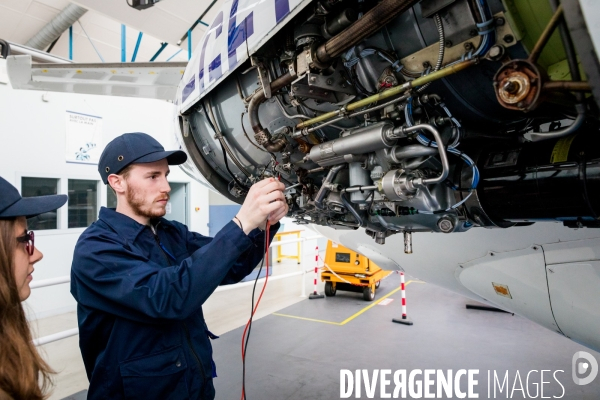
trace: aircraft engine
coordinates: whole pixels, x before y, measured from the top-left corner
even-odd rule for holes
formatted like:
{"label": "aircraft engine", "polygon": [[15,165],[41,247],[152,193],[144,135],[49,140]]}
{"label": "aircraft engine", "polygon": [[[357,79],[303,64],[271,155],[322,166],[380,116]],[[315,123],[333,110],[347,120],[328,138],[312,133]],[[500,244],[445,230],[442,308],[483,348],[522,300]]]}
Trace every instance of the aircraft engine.
{"label": "aircraft engine", "polygon": [[[310,2],[225,79],[180,116],[181,139],[194,165],[219,192],[240,204],[251,184],[265,177],[275,176],[285,183],[290,215],[299,223],[312,223],[342,229],[362,228],[381,245],[390,234],[429,231],[452,233],[476,227],[507,228],[543,220],[558,220],[571,227],[599,227],[600,205],[600,145],[597,104],[589,93],[598,86],[598,72],[588,68],[589,54],[597,61],[590,37],[582,26],[578,0],[549,1],[453,0],[344,0],[323,0]],[[575,50],[581,58],[582,77]]]}

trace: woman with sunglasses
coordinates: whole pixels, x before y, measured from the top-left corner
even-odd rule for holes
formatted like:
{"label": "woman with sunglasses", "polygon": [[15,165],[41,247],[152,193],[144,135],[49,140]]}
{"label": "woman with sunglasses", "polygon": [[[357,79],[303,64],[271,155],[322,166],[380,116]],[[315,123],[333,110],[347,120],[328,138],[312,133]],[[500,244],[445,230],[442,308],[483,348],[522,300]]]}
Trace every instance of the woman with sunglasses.
{"label": "woman with sunglasses", "polygon": [[29,328],[21,302],[28,298],[31,292],[30,283],[35,264],[42,259],[43,255],[34,245],[34,233],[27,230],[27,218],[58,209],[67,202],[67,195],[57,195],[22,198],[16,188],[0,177],[0,400],[11,399],[44,399],[51,383],[50,378],[52,371],[46,362],[41,358],[33,344]]}

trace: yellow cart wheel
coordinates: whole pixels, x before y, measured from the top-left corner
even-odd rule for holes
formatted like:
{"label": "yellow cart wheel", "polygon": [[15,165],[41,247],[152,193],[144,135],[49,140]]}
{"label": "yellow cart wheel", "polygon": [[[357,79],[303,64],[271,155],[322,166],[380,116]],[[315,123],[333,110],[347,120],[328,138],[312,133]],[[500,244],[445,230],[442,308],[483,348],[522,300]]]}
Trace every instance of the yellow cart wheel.
{"label": "yellow cart wheel", "polygon": [[371,285],[373,286],[368,286],[363,288],[363,299],[366,301],[373,301],[375,297],[375,285]]}
{"label": "yellow cart wheel", "polygon": [[335,296],[336,292],[336,288],[332,281],[328,281],[326,282],[325,283],[325,289],[324,291],[326,296],[331,297],[331,296]]}

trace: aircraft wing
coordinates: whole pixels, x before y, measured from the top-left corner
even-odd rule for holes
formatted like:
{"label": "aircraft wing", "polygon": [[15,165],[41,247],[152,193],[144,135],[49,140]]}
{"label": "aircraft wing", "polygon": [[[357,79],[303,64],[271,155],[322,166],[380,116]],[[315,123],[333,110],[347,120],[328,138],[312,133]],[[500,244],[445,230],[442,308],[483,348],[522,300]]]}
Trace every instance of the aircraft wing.
{"label": "aircraft wing", "polygon": [[61,64],[49,63],[33,64],[31,55],[9,56],[6,61],[6,69],[13,89],[22,89],[61,92],[105,95],[173,100],[176,94],[178,85],[188,62],[111,63]]}

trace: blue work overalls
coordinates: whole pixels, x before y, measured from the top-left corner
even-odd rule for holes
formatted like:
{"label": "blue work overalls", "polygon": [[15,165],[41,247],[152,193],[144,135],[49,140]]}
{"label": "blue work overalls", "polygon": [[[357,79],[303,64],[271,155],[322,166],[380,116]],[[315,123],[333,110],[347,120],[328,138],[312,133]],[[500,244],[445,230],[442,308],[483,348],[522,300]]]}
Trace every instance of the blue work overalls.
{"label": "blue work overalls", "polygon": [[[111,209],[102,208],[99,217],[80,237],[75,248],[71,274],[71,292],[78,303],[78,315],[80,347],[89,381],[88,399],[214,399],[213,379],[216,374],[209,337],[215,338],[206,327],[201,306],[219,285],[239,282],[257,266],[264,254],[264,233],[257,229],[246,235],[234,222],[230,222],[213,238],[190,232],[184,224],[162,218],[153,221],[153,229]],[[278,229],[278,224],[271,228],[269,243]]]}

